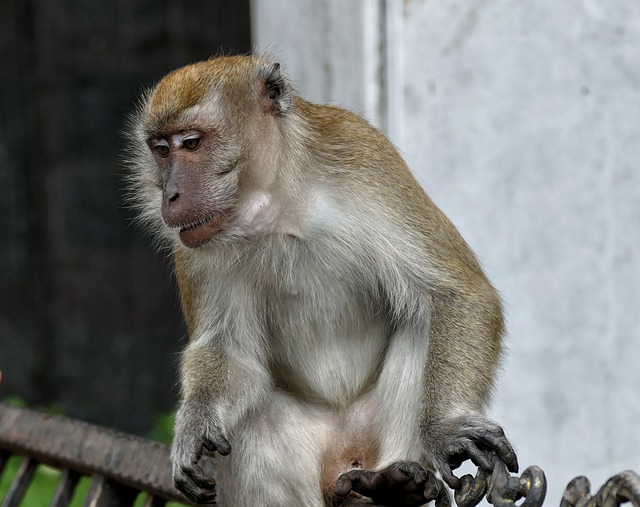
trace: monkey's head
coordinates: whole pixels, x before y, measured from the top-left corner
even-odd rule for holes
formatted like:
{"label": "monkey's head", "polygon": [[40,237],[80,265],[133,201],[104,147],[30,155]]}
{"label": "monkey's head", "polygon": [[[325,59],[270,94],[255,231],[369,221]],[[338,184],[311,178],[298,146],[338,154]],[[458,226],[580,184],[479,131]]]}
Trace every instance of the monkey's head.
{"label": "monkey's head", "polygon": [[281,123],[294,102],[294,93],[282,74],[279,65],[262,58],[237,56],[216,58],[184,67],[169,74],[154,88],[147,93],[132,124],[131,146],[133,175],[131,197],[141,211],[141,218],[164,236],[191,248],[201,247],[215,240],[225,240],[259,234],[277,226],[278,195],[274,189],[279,188],[277,145],[283,141]]}

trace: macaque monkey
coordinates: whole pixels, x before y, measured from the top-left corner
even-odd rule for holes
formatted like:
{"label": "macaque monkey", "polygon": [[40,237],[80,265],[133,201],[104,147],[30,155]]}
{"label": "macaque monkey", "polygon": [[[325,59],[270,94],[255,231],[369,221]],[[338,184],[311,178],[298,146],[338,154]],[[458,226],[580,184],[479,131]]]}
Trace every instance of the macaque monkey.
{"label": "macaque monkey", "polygon": [[[181,402],[176,418],[172,457],[175,485],[190,501],[238,507],[316,507],[340,505],[422,505],[431,500],[449,502],[447,486],[461,487],[453,471],[466,459],[489,471],[493,452],[515,473],[518,459],[500,426],[483,415],[500,356],[503,321],[500,299],[460,234],[420,187],[391,143],[361,117],[336,107],[310,103],[298,96],[278,65],[264,57],[233,56],[196,63],[170,73],[146,95],[132,124],[132,193],[142,219],[171,251],[190,341],[181,358]],[[205,452],[219,453],[217,478],[209,477],[197,463]]]}

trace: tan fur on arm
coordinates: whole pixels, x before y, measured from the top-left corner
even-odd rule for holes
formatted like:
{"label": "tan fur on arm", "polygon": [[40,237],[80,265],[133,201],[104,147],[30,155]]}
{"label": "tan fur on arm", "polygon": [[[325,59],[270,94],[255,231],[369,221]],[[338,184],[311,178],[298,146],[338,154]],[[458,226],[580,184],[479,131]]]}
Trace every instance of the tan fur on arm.
{"label": "tan fur on arm", "polygon": [[182,309],[190,340],[193,339],[196,322],[195,295],[195,291],[187,276],[184,255],[180,250],[175,250],[174,255],[175,274],[179,290]]}
{"label": "tan fur on arm", "polygon": [[198,347],[193,344],[183,352],[181,368],[181,381],[183,399],[209,400],[211,402],[219,400],[221,392],[228,383],[228,371],[227,364],[228,360],[221,349],[213,344],[206,347]]}
{"label": "tan fur on arm", "polygon": [[429,424],[431,419],[440,417],[444,414],[455,414],[457,410],[468,410],[481,412],[490,396],[501,349],[500,340],[503,328],[503,322],[499,299],[490,286],[480,294],[465,294],[458,289],[436,290],[431,297],[431,319],[429,337],[428,365],[425,371],[425,423]]}

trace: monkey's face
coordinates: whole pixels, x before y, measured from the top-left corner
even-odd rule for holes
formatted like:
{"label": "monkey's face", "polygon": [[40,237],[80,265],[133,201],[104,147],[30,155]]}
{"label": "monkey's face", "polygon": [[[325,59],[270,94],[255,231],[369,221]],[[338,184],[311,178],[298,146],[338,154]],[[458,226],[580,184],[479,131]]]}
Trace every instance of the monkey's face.
{"label": "monkey's face", "polygon": [[179,128],[161,135],[154,135],[147,140],[147,144],[154,158],[158,169],[162,192],[161,203],[161,216],[166,226],[178,233],[180,241],[187,247],[194,248],[204,245],[233,222],[236,202],[239,174],[242,169],[241,157],[235,155],[229,136],[223,128],[192,123],[185,128]]}
{"label": "monkey's face", "polygon": [[264,234],[281,227],[277,219],[279,202],[276,182],[281,165],[278,160],[280,133],[277,123],[293,100],[289,93],[285,94],[286,85],[278,66],[259,59],[243,57],[226,57],[199,63],[179,69],[166,76],[147,96],[136,120],[134,138],[135,198],[143,211],[142,218],[158,227],[162,235],[191,248],[198,248],[215,241],[224,241]]}

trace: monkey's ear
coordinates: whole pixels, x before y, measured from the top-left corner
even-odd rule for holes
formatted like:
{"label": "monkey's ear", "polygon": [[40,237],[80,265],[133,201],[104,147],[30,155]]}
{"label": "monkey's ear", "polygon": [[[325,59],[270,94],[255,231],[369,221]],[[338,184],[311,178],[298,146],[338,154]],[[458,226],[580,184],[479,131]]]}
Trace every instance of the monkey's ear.
{"label": "monkey's ear", "polygon": [[265,105],[265,111],[275,115],[285,114],[291,106],[292,102],[292,91],[281,70],[279,63],[275,63],[269,70],[264,80],[263,97],[263,101]]}

